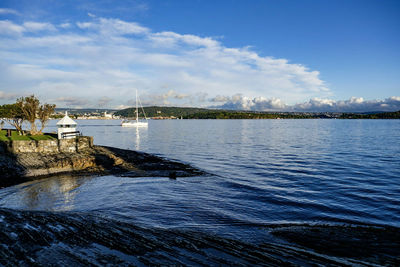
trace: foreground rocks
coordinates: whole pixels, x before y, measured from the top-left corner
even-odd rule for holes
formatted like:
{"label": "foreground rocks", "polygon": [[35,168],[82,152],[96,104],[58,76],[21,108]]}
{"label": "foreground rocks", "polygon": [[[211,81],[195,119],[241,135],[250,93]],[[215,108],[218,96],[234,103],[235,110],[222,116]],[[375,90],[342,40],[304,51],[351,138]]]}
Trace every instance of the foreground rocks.
{"label": "foreground rocks", "polygon": [[387,226],[363,225],[280,225],[271,231],[273,235],[309,250],[327,255],[343,258],[351,258],[354,264],[358,264],[362,266],[372,264],[391,266],[400,266],[400,229],[395,227]]}
{"label": "foreground rocks", "polygon": [[68,153],[9,153],[4,151],[0,151],[0,187],[9,186],[40,177],[50,176],[63,173],[86,174],[114,174],[132,177],[142,177],[146,176],[159,177],[180,177],[195,176],[204,174],[203,172],[188,165],[178,162],[169,160],[146,153],[103,146],[92,146],[94,147],[84,149],[78,152]]}
{"label": "foreground rocks", "polygon": [[275,235],[284,237],[286,241],[281,241],[252,244],[236,240],[213,236],[199,232],[150,228],[146,228],[86,213],[68,212],[19,211],[0,208],[0,265],[9,266],[159,266],[355,266],[375,266],[380,265],[399,266],[400,237],[399,229],[388,227],[362,226],[357,227],[345,226],[277,225],[273,227],[265,227],[265,231],[271,231]]}

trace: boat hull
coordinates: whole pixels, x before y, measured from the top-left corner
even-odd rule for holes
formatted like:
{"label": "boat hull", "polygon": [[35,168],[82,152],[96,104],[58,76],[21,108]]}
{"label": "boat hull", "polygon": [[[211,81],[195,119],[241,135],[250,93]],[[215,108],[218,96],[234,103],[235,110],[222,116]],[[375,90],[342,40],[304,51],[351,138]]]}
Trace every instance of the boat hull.
{"label": "boat hull", "polygon": [[136,122],[122,122],[121,126],[124,127],[148,127],[148,122],[138,122],[134,121]]}

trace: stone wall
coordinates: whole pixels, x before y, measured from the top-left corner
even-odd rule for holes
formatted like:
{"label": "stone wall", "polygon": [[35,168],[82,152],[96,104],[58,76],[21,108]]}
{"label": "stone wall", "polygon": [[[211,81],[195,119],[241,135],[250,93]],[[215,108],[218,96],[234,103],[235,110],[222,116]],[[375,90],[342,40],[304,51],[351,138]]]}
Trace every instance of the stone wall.
{"label": "stone wall", "polygon": [[77,138],[73,138],[75,139],[60,139],[58,140],[59,146],[59,151],[62,152],[76,152],[77,150]]}
{"label": "stone wall", "polygon": [[81,136],[71,139],[65,139],[43,140],[36,141],[32,140],[29,141],[25,140],[16,140],[3,143],[3,147],[7,150],[12,153],[29,153],[33,152],[40,153],[44,153],[48,154],[55,153],[65,152],[69,153],[78,152],[87,148],[93,147],[93,137],[85,136]]}
{"label": "stone wall", "polygon": [[93,137],[87,136],[79,136],[81,137],[77,137],[77,150],[83,150],[87,148],[92,148],[93,146]]}
{"label": "stone wall", "polygon": [[52,153],[55,151],[57,151],[58,145],[58,140],[41,140],[37,142],[37,148],[38,152],[45,153]]}

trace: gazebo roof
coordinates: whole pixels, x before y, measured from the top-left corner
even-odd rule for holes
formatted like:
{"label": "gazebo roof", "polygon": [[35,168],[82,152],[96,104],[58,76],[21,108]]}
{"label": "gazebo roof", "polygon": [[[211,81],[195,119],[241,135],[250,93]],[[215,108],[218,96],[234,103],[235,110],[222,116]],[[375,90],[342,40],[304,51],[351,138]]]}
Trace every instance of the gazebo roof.
{"label": "gazebo roof", "polygon": [[68,116],[67,111],[65,115],[59,122],[58,120],[57,125],[77,125],[77,123]]}

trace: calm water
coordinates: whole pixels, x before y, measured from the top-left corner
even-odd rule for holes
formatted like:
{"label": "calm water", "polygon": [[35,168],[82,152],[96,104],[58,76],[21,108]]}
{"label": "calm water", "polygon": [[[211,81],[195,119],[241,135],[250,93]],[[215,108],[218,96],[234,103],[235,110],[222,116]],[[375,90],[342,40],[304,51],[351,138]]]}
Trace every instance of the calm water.
{"label": "calm water", "polygon": [[[143,151],[187,162],[214,175],[173,180],[163,178],[124,178],[112,176],[71,178],[67,176],[40,180],[0,190],[0,206],[18,209],[62,211],[80,211],[91,212],[137,224],[154,227],[194,229],[249,240],[263,239],[259,225],[294,222],[325,223],[367,223],[391,225],[400,227],[400,120],[184,120],[150,121],[148,129],[121,128],[118,121],[87,120],[78,122],[80,130],[86,135],[94,136],[96,144]],[[56,121],[52,121],[47,130],[54,131]]]}

